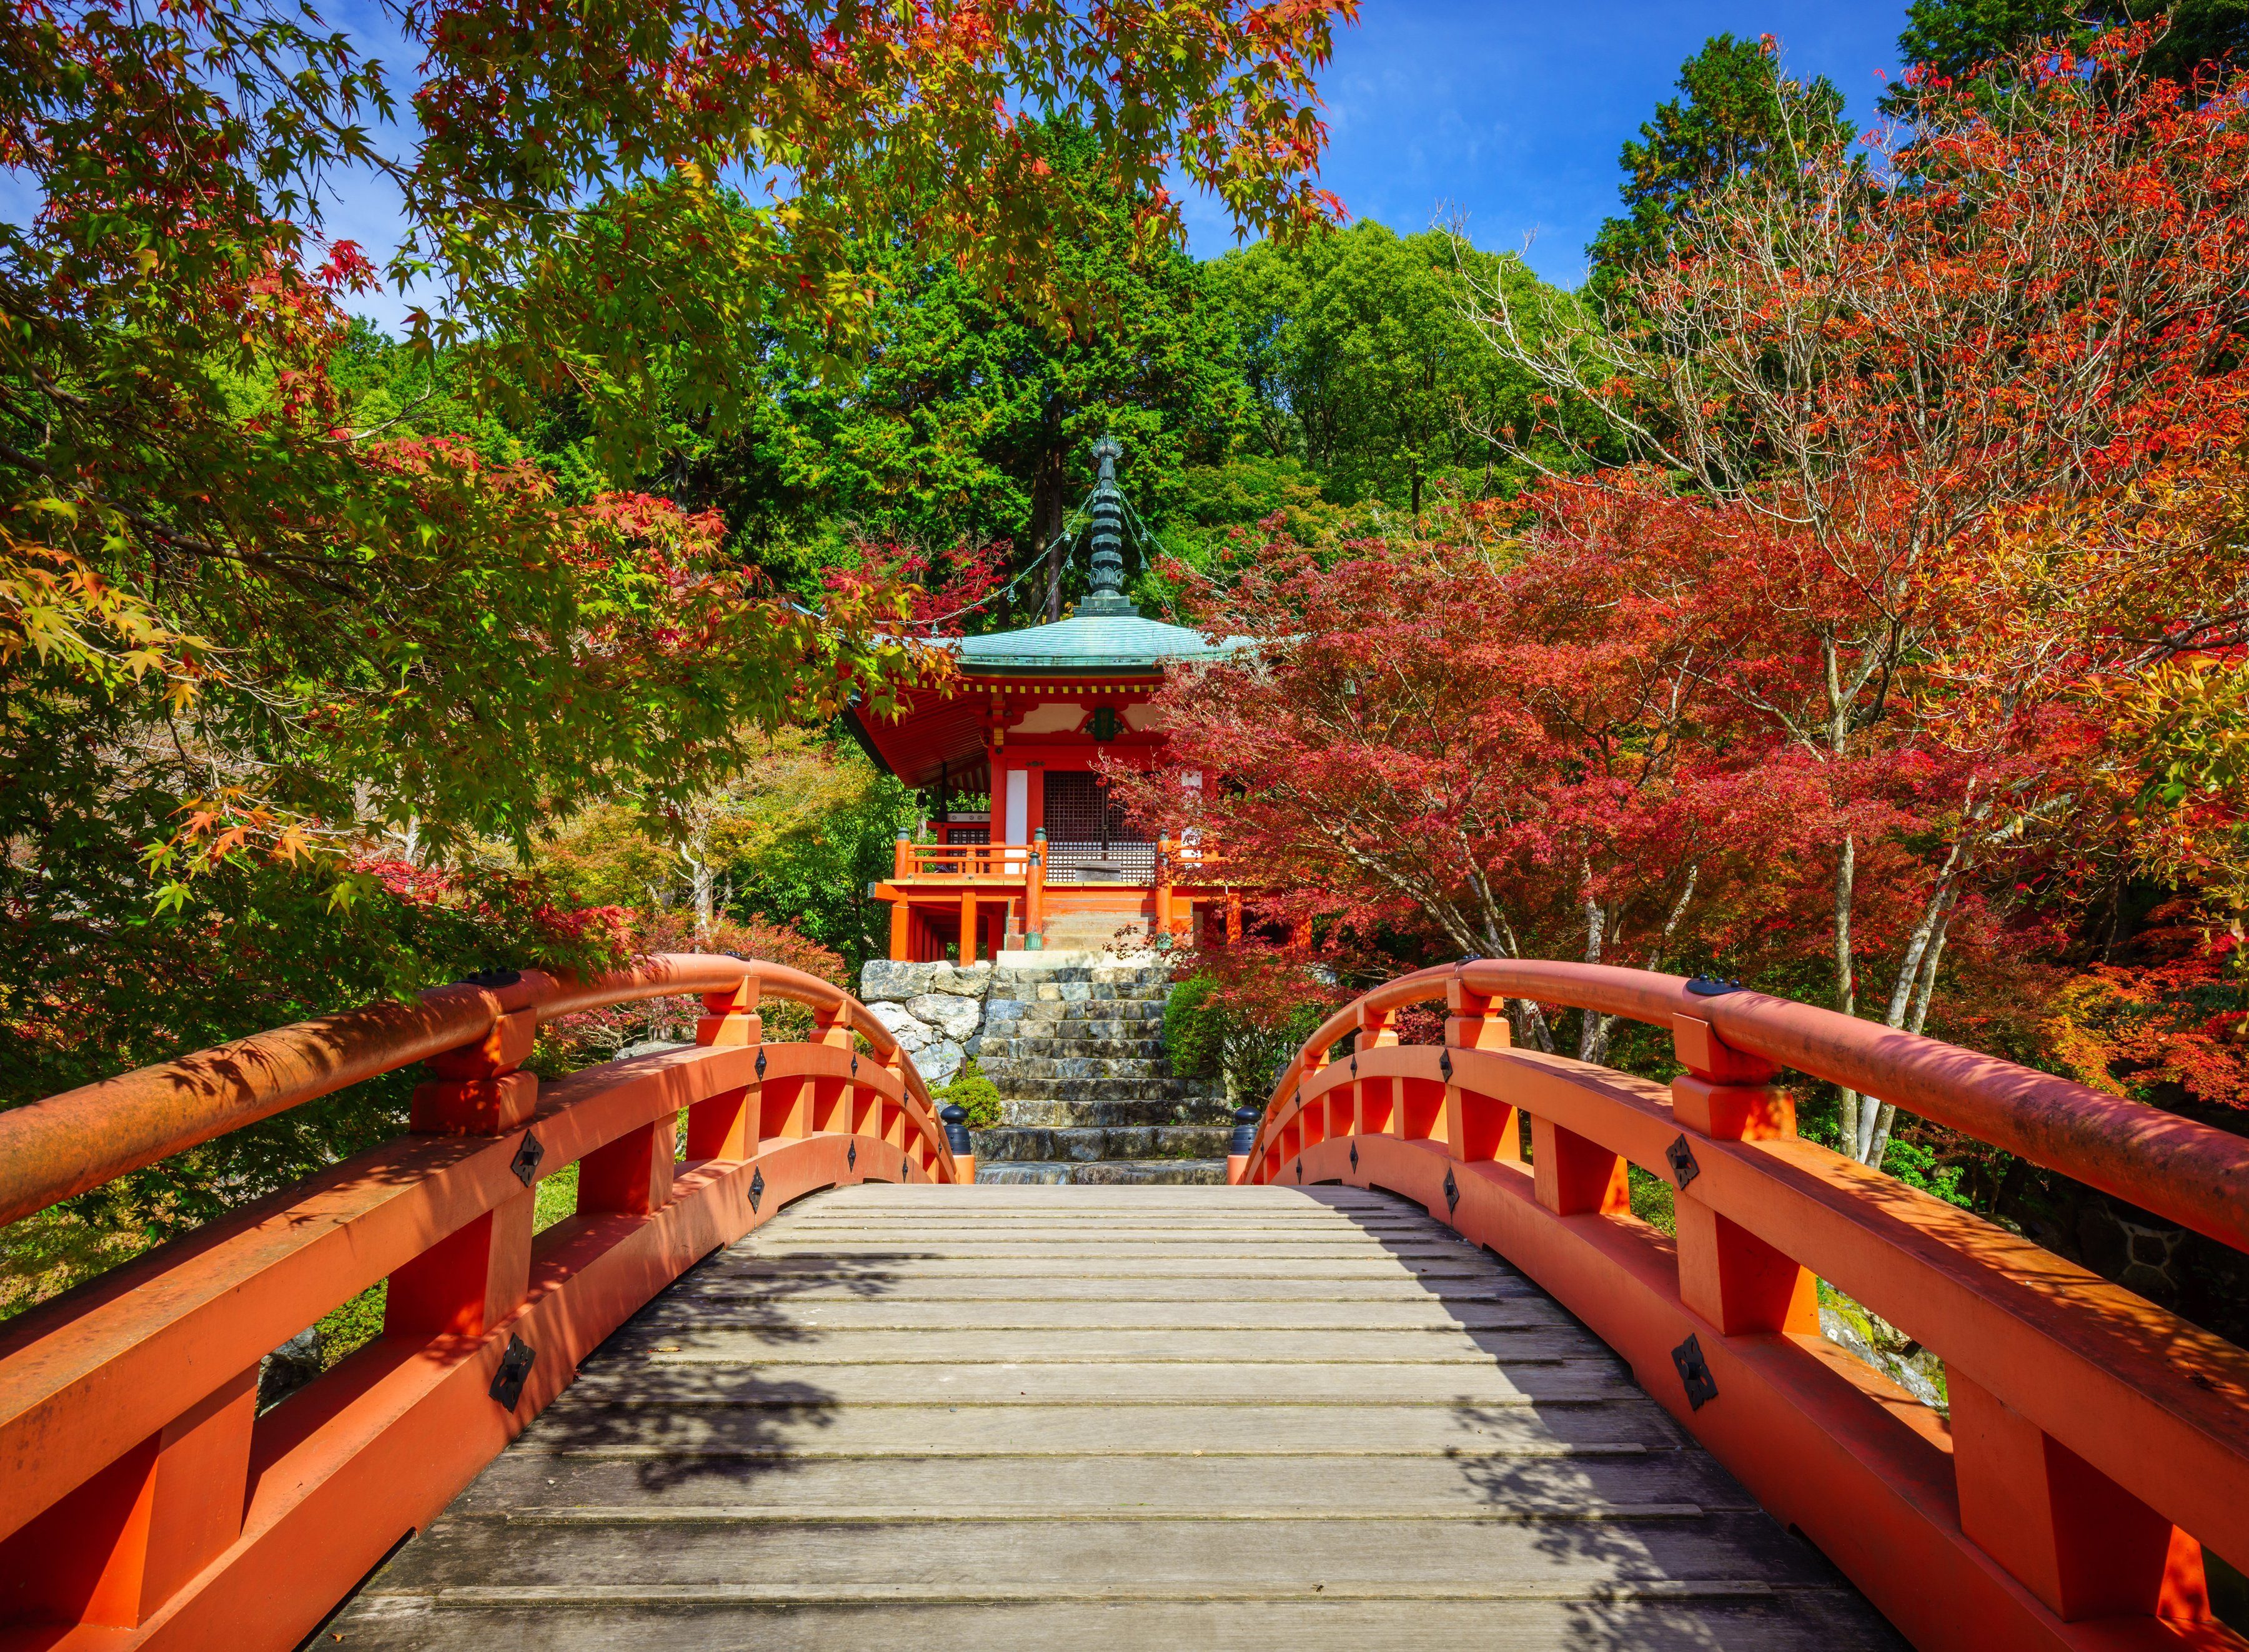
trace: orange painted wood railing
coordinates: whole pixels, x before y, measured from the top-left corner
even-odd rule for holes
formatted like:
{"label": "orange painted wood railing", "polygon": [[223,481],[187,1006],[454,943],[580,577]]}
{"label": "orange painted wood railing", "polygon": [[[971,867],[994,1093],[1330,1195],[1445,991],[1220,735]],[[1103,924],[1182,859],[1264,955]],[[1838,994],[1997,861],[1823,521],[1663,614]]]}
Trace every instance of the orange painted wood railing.
{"label": "orange painted wood railing", "polygon": [[1034,845],[949,845],[909,844],[901,846],[897,878],[937,881],[1020,882],[1030,873],[1034,858]]}
{"label": "orange painted wood railing", "polygon": [[[953,1182],[959,1170],[912,1059],[861,1003],[832,985],[782,966],[727,957],[671,956],[591,980],[509,974],[306,1022],[0,1114],[0,1211],[11,1220],[186,1148],[368,1078],[427,1059],[434,1075],[413,1093],[414,1132],[155,1250],[0,1327],[0,1647],[285,1649],[295,1646],[399,1540],[434,1516],[570,1380],[585,1354],[679,1273],[808,1191],[855,1181]],[[520,1070],[540,1023],[589,1008],[688,993],[703,997],[696,1046],[597,1066],[546,1086]],[[387,1280],[382,1334],[261,1416],[256,1407],[260,1357],[339,1306]],[[534,1234],[536,1184],[571,1163],[581,1167],[575,1213]],[[760,996],[809,1005],[815,1028],[808,1042],[763,1043]],[[688,1114],[684,1160],[674,1136],[681,1110]]]}
{"label": "orange painted wood railing", "polygon": [[[1231,1180],[1379,1186],[1406,1196],[1523,1270],[1628,1361],[1638,1380],[1776,1515],[1818,1544],[1917,1647],[1964,1649],[2244,1648],[2208,1611],[2202,1545],[2238,1565],[2249,1559],[2249,1354],[2023,1238],[1799,1137],[1781,1068],[1851,1086],[1999,1146],[2238,1249],[2249,1249],[2249,1141],[2001,1060],[1776,997],[1668,976],[1563,963],[1473,961],[1388,983],[1330,1018],[1286,1069]],[[1517,998],[1613,1013],[1667,1029],[1684,1073],[1667,1088],[1598,1066],[1512,1047],[1505,1004]],[[1815,1276],[1891,1321],[1945,1361],[1949,1420],[1819,1337]],[[1658,1175],[1675,1189],[1675,1237],[1630,1213],[1625,1162]],[[1404,1005],[1439,1000],[1449,1010],[1444,1045],[1400,1045],[1393,1018]]]}

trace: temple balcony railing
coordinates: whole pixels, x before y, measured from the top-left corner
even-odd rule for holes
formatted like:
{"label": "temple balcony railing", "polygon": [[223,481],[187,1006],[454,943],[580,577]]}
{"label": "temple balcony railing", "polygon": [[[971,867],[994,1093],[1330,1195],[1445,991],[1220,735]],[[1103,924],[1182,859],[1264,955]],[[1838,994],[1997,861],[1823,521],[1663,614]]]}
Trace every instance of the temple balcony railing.
{"label": "temple balcony railing", "polygon": [[918,844],[899,837],[891,877],[873,886],[870,894],[892,906],[891,956],[904,960],[917,956],[909,908],[941,914],[949,927],[956,902],[960,936],[974,937],[980,920],[1001,911],[1008,936],[1040,936],[1049,911],[1094,890],[1138,889],[1150,891],[1152,933],[1183,941],[1192,931],[1196,907],[1224,908],[1225,933],[1230,942],[1241,938],[1241,891],[1233,867],[1214,840],[1159,837],[1153,844],[1049,842],[1041,831],[1029,844]]}

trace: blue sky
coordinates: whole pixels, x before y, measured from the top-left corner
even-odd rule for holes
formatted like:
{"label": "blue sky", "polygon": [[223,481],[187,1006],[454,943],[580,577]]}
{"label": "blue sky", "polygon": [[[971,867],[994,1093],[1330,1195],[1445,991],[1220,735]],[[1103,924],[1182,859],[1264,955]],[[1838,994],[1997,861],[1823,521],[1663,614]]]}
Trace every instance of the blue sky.
{"label": "blue sky", "polygon": [[[1807,0],[1595,0],[1531,5],[1518,0],[1363,0],[1360,25],[1339,32],[1335,60],[1321,83],[1331,133],[1322,178],[1352,213],[1408,232],[1462,212],[1472,239],[1488,250],[1523,251],[1543,277],[1573,286],[1585,272],[1584,250],[1602,219],[1616,211],[1620,146],[1673,90],[1681,64],[1715,32],[1778,37],[1788,72],[1801,78],[1825,73],[1847,96],[1860,128],[1871,124],[1884,72],[1896,74],[1895,39],[1904,20],[1904,3],[1842,4]],[[1191,198],[1187,207],[1192,250],[1207,257],[1233,243],[1223,214],[1205,200]]]}

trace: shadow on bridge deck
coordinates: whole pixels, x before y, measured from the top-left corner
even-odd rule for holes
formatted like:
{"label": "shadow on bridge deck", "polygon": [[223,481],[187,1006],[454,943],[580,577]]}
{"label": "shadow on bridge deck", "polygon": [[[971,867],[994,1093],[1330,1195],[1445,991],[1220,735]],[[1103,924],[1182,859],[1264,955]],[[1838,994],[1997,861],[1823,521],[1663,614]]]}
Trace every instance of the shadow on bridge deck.
{"label": "shadow on bridge deck", "polygon": [[688,1274],[602,1347],[574,1384],[429,1530],[407,1545],[318,1639],[354,1649],[677,1647],[1266,1647],[1813,1648],[1833,1652],[1899,1644],[1878,1616],[1806,1546],[1781,1530],[1631,1381],[1624,1365],[1526,1279],[1398,1198],[1343,1188],[864,1187],[809,1198]]}

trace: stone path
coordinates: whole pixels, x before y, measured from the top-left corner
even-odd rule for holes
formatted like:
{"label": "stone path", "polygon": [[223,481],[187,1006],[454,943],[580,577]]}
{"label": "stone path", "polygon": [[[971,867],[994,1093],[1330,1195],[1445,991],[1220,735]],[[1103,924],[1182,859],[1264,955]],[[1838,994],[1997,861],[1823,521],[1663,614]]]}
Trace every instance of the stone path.
{"label": "stone path", "polygon": [[354,1651],[568,1652],[657,1643],[682,1648],[1385,1648],[1874,1649],[1899,1642],[1811,1549],[1782,1531],[1632,1382],[1620,1362],[1523,1278],[1401,1201],[1346,1189],[868,1186],[811,1197],[698,1268],[605,1344],[575,1382],[438,1522],[402,1550],[318,1641]]}

